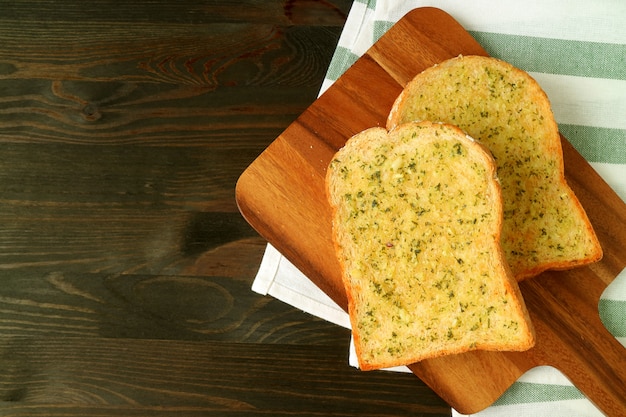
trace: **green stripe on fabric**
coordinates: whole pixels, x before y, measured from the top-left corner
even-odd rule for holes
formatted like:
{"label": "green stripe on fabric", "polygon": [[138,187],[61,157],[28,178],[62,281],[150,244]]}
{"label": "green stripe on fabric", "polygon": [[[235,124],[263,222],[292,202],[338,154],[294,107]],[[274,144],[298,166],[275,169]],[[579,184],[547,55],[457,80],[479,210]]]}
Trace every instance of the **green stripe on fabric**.
{"label": "green stripe on fabric", "polygon": [[378,41],[382,35],[384,35],[394,24],[394,22],[386,21],[374,21],[373,30],[373,41],[374,43]]}
{"label": "green stripe on fabric", "polygon": [[471,35],[477,40],[490,55],[503,59],[514,65],[527,71],[551,73],[587,77],[626,80],[626,45],[594,42],[590,42],[501,34],[475,31],[470,31]]}
{"label": "green stripe on fabric", "polygon": [[358,60],[359,56],[353,53],[347,48],[338,46],[335,51],[328,69],[326,76],[326,78],[332,80],[336,80],[352,65]]}
{"label": "green stripe on fabric", "polygon": [[626,130],[620,129],[603,128],[577,125],[559,124],[559,130],[580,153],[587,160],[591,162],[599,162],[621,164],[626,164]]}
{"label": "green stripe on fabric", "polygon": [[355,2],[359,3],[366,4],[367,8],[370,9],[374,10],[376,7],[376,0],[355,0]]}
{"label": "green stripe on fabric", "polygon": [[599,303],[599,311],[600,317],[604,325],[611,334],[616,337],[626,337],[626,301],[616,300],[601,299]]}
{"label": "green stripe on fabric", "polygon": [[516,382],[492,405],[499,406],[527,403],[533,403],[557,401],[580,399],[586,398],[576,387],[571,386],[540,384],[520,382]]}

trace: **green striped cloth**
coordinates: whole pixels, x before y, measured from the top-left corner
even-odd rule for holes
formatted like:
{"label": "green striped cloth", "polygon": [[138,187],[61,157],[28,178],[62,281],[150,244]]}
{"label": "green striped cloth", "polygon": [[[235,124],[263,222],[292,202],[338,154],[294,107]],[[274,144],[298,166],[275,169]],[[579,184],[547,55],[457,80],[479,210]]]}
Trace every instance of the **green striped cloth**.
{"label": "green striped cloth", "polygon": [[[357,0],[352,7],[322,87],[323,92],[381,36],[407,12],[417,7],[434,6],[446,11],[465,27],[490,55],[503,59],[528,72],[539,82],[549,96],[560,130],[616,192],[626,201],[626,0],[536,0],[512,1],[476,0],[472,1],[448,0],[431,1]],[[474,416],[602,416],[600,412],[556,368],[540,367],[526,373],[491,407]],[[626,271],[624,271],[606,291],[599,305],[600,315],[607,328],[626,347]],[[454,410],[453,416],[462,416]]]}

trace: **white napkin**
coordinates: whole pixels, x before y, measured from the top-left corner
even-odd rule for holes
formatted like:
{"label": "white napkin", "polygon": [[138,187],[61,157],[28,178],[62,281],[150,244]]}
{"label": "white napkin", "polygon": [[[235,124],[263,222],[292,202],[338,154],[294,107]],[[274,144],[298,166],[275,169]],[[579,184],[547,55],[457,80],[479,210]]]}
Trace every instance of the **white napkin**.
{"label": "white napkin", "polygon": [[[360,0],[354,2],[322,88],[322,93],[387,30],[406,13],[416,7],[435,6],[448,12],[472,34],[491,55],[501,58],[531,73],[548,93],[561,131],[617,193],[626,201],[626,23],[626,3],[622,0],[535,0],[515,1],[475,0],[471,2],[454,0],[424,1]],[[550,367],[538,367],[526,373],[492,406],[472,416],[480,417],[551,416],[599,416],[603,415],[557,370]],[[273,296],[302,310],[344,327],[350,327],[348,315],[269,244],[252,288],[256,292]],[[603,294],[599,308],[603,322],[622,344],[626,346],[626,269]],[[351,348],[350,363],[356,367],[356,359]],[[409,372],[406,367],[397,367],[391,371]],[[463,416],[452,409],[453,416]]]}
{"label": "white napkin", "polygon": [[252,290],[263,295],[270,295],[284,302],[323,319],[346,328],[350,328],[349,318],[345,311],[340,307],[299,270],[276,250],[272,245],[268,243],[258,272],[252,286]]}

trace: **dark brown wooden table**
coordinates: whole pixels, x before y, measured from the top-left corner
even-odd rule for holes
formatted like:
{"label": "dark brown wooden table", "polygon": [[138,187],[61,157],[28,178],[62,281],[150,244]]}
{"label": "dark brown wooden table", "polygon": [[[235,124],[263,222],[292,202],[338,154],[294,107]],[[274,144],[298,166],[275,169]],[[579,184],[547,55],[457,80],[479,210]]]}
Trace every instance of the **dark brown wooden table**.
{"label": "dark brown wooden table", "polygon": [[234,198],[235,181],[252,160],[315,99],[352,2],[345,0],[317,1],[1,1],[0,6],[0,416],[269,416],[333,415],[340,416],[450,416],[450,408],[414,375],[356,371],[347,364],[348,331],[249,290],[266,244],[239,215]]}

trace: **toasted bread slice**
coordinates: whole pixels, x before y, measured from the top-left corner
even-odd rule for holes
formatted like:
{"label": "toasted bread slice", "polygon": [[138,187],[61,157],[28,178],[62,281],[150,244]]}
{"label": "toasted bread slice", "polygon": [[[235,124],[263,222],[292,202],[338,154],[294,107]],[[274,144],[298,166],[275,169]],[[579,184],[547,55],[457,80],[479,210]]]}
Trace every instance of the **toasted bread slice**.
{"label": "toasted bread slice", "polygon": [[602,250],[588,217],[565,179],[560,137],[548,98],[537,82],[525,72],[495,58],[476,56],[459,56],[427,69],[409,82],[394,104],[387,122],[388,129],[408,121],[430,120],[454,124],[489,148],[497,161],[498,176],[502,186],[504,213],[502,243],[507,260],[518,282],[549,269],[566,269],[598,261],[602,256]]}
{"label": "toasted bread slice", "polygon": [[349,303],[349,312],[360,369],[367,370],[408,364],[429,358],[477,349],[522,351],[534,345],[534,333],[519,288],[504,258],[500,242],[502,207],[500,187],[496,179],[496,167],[490,152],[455,126],[426,122],[404,124],[389,132],[379,127],[368,129],[350,138],[329,165],[326,177],[327,195],[333,211],[333,238]]}

